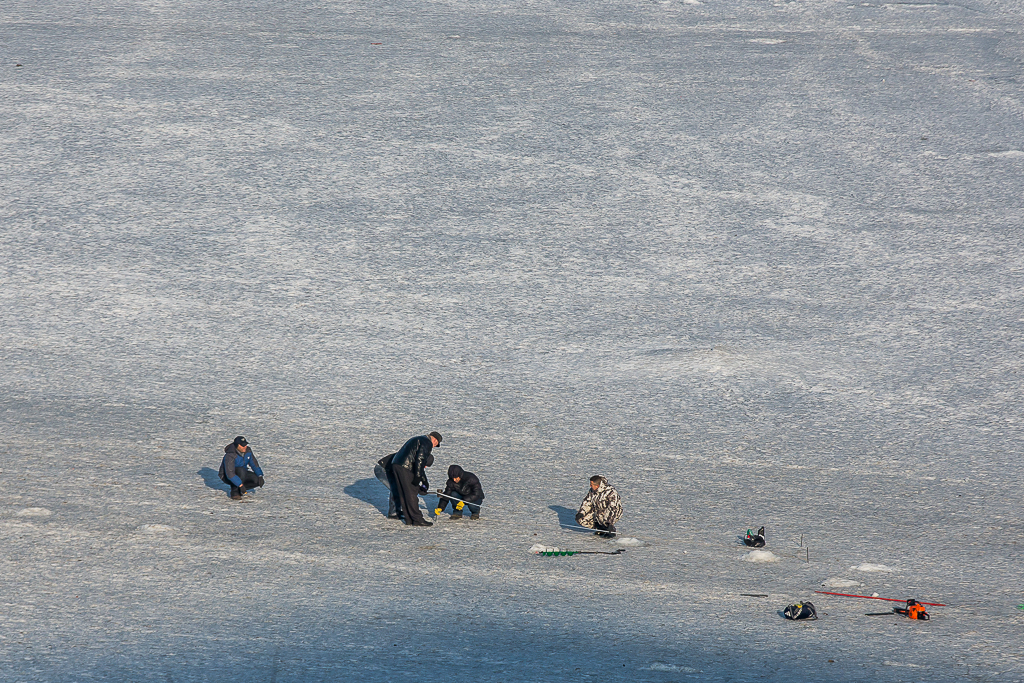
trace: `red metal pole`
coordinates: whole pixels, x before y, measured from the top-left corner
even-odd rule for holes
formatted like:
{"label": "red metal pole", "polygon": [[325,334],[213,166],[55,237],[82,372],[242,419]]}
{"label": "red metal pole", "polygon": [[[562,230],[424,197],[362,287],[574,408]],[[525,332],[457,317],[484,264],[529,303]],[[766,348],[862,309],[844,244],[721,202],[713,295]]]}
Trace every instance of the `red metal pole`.
{"label": "red metal pole", "polygon": [[[815,591],[815,593],[831,595],[837,596],[879,600],[901,602],[907,602],[903,599],[892,599],[879,597],[837,593],[833,592]],[[918,601],[919,604],[931,606],[948,606],[944,604]]]}

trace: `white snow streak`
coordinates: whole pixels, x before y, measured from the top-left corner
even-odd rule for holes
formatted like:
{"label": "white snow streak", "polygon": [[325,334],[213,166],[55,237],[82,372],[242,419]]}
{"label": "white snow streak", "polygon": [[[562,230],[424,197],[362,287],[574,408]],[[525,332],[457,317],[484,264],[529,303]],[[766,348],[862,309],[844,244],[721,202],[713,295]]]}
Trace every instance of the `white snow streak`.
{"label": "white snow streak", "polygon": [[740,559],[743,561],[755,563],[765,563],[778,562],[781,558],[770,551],[764,550],[755,550],[750,552]]}

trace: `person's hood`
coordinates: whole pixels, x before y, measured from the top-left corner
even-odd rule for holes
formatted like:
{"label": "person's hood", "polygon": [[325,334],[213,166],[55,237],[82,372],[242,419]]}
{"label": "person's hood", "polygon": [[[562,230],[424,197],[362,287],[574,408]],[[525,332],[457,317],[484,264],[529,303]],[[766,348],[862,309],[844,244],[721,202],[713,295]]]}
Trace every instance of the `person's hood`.
{"label": "person's hood", "polygon": [[234,443],[229,443],[224,449],[225,454],[238,454]]}
{"label": "person's hood", "polygon": [[451,465],[448,469],[448,479],[453,480],[457,478],[461,478],[464,474],[464,470],[460,466],[456,465]]}

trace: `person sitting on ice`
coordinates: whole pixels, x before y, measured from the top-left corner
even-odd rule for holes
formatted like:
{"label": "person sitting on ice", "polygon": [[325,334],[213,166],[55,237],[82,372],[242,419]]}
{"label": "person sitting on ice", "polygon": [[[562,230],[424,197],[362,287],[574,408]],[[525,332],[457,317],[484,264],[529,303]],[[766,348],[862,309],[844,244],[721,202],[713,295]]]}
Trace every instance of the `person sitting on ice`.
{"label": "person sitting on ice", "polygon": [[619,495],[603,476],[597,475],[590,478],[590,490],[586,495],[575,517],[577,523],[584,527],[596,529],[595,534],[602,537],[609,538],[616,536],[616,530],[614,523],[620,519],[623,513],[623,509]]}
{"label": "person sitting on ice", "polygon": [[241,499],[247,489],[264,486],[263,472],[244,436],[239,436],[224,448],[224,456],[219,471],[220,479],[231,486],[230,498],[237,500]]}
{"label": "person sitting on ice", "polygon": [[450,519],[459,521],[463,516],[463,508],[468,507],[471,513],[470,520],[479,519],[480,504],[485,497],[479,479],[475,474],[465,471],[458,465],[451,465],[448,469],[448,479],[444,490],[438,489],[439,503],[435,511],[435,516],[440,516],[449,502],[452,504],[453,512]]}

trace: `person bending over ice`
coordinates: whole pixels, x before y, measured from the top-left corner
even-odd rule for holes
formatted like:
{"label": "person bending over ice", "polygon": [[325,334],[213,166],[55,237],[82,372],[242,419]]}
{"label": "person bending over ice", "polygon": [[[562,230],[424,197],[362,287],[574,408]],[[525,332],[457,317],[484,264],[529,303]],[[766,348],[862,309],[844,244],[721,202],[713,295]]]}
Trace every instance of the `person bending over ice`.
{"label": "person bending over ice", "polygon": [[442,440],[441,434],[435,431],[427,435],[414,437],[406,442],[398,452],[394,454],[386,468],[389,481],[393,482],[391,489],[402,515],[404,524],[419,526],[432,526],[433,523],[424,519],[419,509],[418,492],[425,492],[430,488],[424,469],[433,465],[434,460],[432,449],[438,447]]}
{"label": "person bending over ice", "polygon": [[452,504],[453,512],[450,519],[459,521],[463,516],[463,508],[468,507],[471,513],[470,519],[474,520],[479,519],[480,504],[485,497],[479,480],[475,474],[464,471],[459,465],[451,465],[448,469],[448,479],[444,490],[438,489],[440,495],[438,508],[435,509],[435,516],[440,516],[449,502]]}
{"label": "person bending over ice", "polygon": [[[241,499],[247,489],[264,486],[263,472],[244,436],[238,436],[223,449],[225,453],[219,471],[220,479],[231,486],[230,498],[237,500]],[[251,465],[252,471],[248,470]]]}
{"label": "person bending over ice", "polygon": [[614,537],[616,533],[614,523],[621,518],[623,510],[620,498],[617,492],[607,481],[604,477],[597,475],[590,478],[590,490],[586,495],[575,518],[578,524],[584,527],[596,529],[595,535],[608,538]]}

